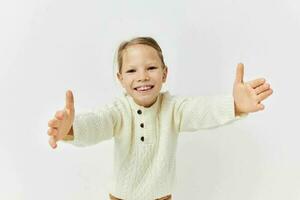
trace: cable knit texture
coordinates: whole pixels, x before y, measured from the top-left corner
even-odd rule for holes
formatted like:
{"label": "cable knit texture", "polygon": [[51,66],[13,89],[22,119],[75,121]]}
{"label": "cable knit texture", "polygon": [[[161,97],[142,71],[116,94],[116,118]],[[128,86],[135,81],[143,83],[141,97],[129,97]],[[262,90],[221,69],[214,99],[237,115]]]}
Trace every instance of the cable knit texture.
{"label": "cable knit texture", "polygon": [[202,129],[212,128],[226,124],[233,121],[238,118],[234,114],[234,101],[231,95],[225,96],[203,97],[185,97],[173,96],[168,92],[162,92],[158,97],[156,101],[151,107],[147,108],[137,105],[134,101],[131,96],[124,94],[123,96],[116,98],[112,104],[90,112],[83,112],[76,115],[73,126],[74,140],[66,142],[79,146],[87,146],[95,144],[108,139],[114,138],[114,175],[110,187],[110,193],[119,198],[127,200],[151,200],[165,196],[172,193],[175,181],[177,139],[181,131],[182,132],[196,131]]}

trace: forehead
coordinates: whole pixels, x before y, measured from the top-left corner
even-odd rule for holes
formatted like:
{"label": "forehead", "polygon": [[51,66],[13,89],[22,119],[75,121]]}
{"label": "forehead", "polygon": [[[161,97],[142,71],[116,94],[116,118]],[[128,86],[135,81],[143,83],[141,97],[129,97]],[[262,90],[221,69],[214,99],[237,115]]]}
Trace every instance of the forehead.
{"label": "forehead", "polygon": [[126,65],[145,64],[151,62],[156,62],[154,63],[160,62],[160,57],[159,59],[158,52],[152,47],[147,45],[137,44],[138,45],[133,45],[128,47],[124,50],[123,57],[123,64]]}

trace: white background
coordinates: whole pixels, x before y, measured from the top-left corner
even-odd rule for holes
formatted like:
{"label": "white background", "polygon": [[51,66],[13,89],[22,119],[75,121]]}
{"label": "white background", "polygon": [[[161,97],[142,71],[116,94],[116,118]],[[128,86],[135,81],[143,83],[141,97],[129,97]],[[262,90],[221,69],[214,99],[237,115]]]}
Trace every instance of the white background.
{"label": "white background", "polygon": [[190,133],[184,133],[179,139],[177,158],[177,187],[173,195],[175,200],[194,199],[219,200],[296,200],[300,199],[300,157],[299,114],[300,108],[299,82],[300,64],[299,60],[300,44],[300,3],[296,0],[257,0],[163,1],[155,0],[144,2],[140,1],[58,0],[11,0],[0,2],[0,151],[0,200],[19,200],[90,200],[107,199],[107,184],[112,172],[113,141],[106,141],[94,146],[83,148],[61,143],[55,151],[48,147],[47,124],[57,110],[63,108],[66,90],[71,89],[75,95],[76,113],[112,102],[113,98],[121,94],[121,89],[114,76],[114,55],[118,45],[122,41],[137,36],[153,36],[162,47],[166,62],[169,67],[169,76],[165,88],[173,94],[188,95],[209,95],[231,93],[237,62],[245,63],[245,81],[264,76],[272,86],[274,93],[265,103],[266,109],[262,112],[251,114],[246,119],[221,128]]}

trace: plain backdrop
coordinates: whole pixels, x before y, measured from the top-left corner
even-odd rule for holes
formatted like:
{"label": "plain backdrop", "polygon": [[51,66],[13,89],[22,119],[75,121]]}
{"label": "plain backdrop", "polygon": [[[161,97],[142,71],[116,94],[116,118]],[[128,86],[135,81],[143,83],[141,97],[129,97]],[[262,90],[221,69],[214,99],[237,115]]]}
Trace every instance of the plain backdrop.
{"label": "plain backdrop", "polygon": [[245,81],[264,76],[274,89],[274,94],[264,102],[266,109],[262,112],[251,114],[245,119],[230,125],[214,129],[185,133],[180,136],[177,152],[177,186],[173,194],[175,200],[195,199],[218,200],[300,200],[300,157],[299,114],[300,108],[299,81],[300,65],[299,56],[300,48],[300,3],[296,0],[206,0],[165,1],[153,0],[149,1],[49,0],[10,0],[0,2],[0,164],[0,199],[7,200],[94,200],[107,199],[108,193],[107,185],[112,174],[113,140],[109,140],[90,147],[80,148],[61,142],[55,151],[48,146],[47,123],[54,115],[56,110],[62,109],[65,103],[65,93],[69,88],[74,92],[76,112],[87,110],[109,103],[123,91],[114,74],[114,56],[119,43],[136,36],[151,36],[157,40],[163,50],[165,61],[169,68],[169,76],[164,89],[175,95],[190,96],[204,95],[231,94],[237,62],[245,63]]}

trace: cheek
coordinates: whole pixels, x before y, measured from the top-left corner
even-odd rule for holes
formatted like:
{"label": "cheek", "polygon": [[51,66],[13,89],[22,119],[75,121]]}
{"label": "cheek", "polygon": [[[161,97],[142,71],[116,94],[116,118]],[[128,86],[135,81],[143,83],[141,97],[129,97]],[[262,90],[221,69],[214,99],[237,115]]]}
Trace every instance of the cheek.
{"label": "cheek", "polygon": [[161,73],[156,75],[156,79],[159,81],[163,81],[164,77],[165,76]]}
{"label": "cheek", "polygon": [[125,81],[124,79],[124,83],[125,87],[131,87],[133,81],[131,80],[133,79],[128,79],[128,77]]}

